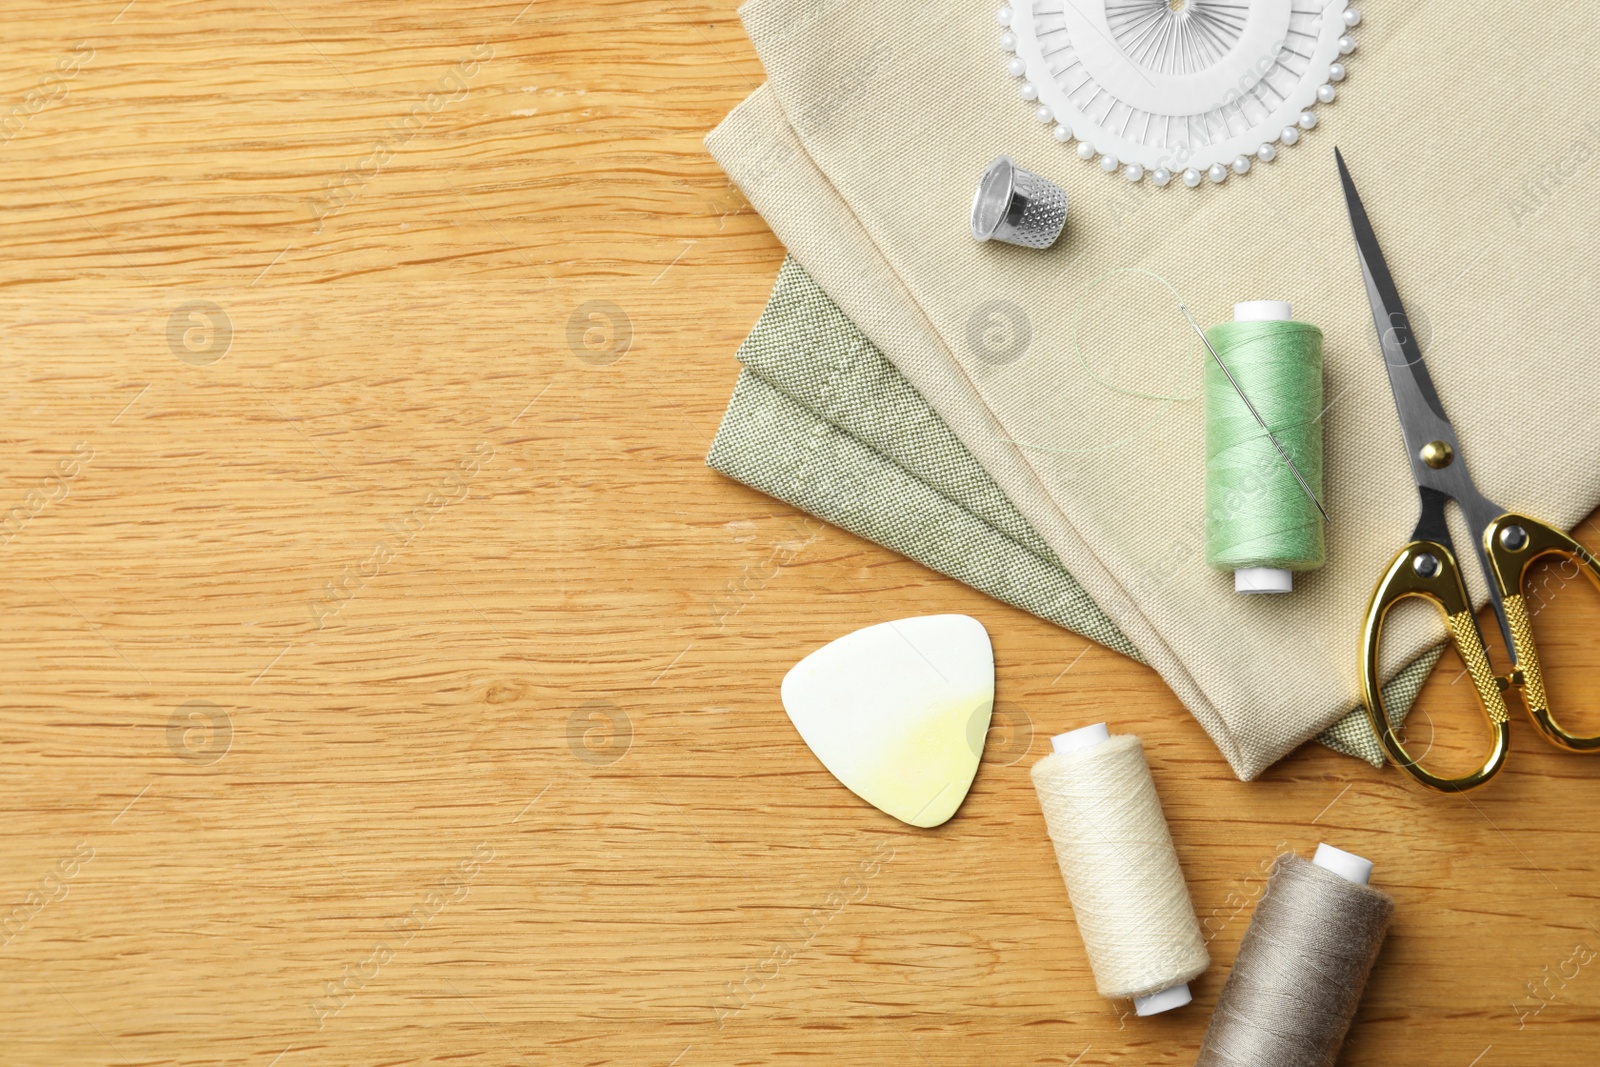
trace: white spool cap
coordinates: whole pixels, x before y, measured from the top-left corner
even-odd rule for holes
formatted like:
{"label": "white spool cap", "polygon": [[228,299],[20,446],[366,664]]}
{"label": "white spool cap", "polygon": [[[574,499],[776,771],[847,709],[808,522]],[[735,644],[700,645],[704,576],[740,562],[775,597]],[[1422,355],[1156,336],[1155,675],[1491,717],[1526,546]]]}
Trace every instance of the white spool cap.
{"label": "white spool cap", "polygon": [[1186,982],[1134,1000],[1136,1014],[1142,1017],[1157,1014],[1187,1005],[1192,1001],[1192,995]]}
{"label": "white spool cap", "polygon": [[1259,567],[1250,567],[1235,569],[1235,592],[1245,594],[1272,593],[1282,593],[1293,592],[1293,572],[1283,568]]}
{"label": "white spool cap", "polygon": [[[1098,746],[1110,739],[1107,723],[1101,722],[1053,736],[1051,742],[1053,753],[1065,753],[1085,750]],[[1187,1005],[1193,1000],[1187,982],[1176,985],[1134,1000],[1136,1015],[1149,1016]]]}
{"label": "white spool cap", "polygon": [[1373,866],[1372,862],[1360,856],[1346,852],[1324,843],[1319,843],[1312,862],[1316,865],[1332,872],[1355,884],[1362,885],[1368,884]]}
{"label": "white spool cap", "polygon": [[[1293,572],[1282,568],[1253,567],[1235,569],[1235,592],[1243,594],[1286,593],[1293,591]],[[1235,322],[1292,321],[1292,304],[1286,301],[1266,300],[1256,300],[1236,303],[1233,309]]]}
{"label": "white spool cap", "polygon": [[1234,322],[1258,321],[1292,321],[1292,304],[1286,301],[1264,300],[1238,302],[1234,306]]}
{"label": "white spool cap", "polygon": [[1066,753],[1094,747],[1110,739],[1107,723],[1102,722],[1053,736],[1051,742],[1054,753]]}

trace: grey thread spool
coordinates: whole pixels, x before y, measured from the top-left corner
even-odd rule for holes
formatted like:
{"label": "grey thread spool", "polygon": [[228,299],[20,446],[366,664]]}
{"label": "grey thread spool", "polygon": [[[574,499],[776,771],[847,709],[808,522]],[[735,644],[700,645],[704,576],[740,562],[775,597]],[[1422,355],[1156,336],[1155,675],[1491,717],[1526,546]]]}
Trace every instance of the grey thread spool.
{"label": "grey thread spool", "polygon": [[1152,1015],[1191,1003],[1188,982],[1209,966],[1209,957],[1139,738],[1133,735],[1110,735],[1104,722],[1053,737],[1051,753],[1033,766],[1032,776],[1099,993],[1109,998],[1133,998],[1138,1016]]}
{"label": "grey thread spool", "polygon": [[1388,895],[1365,884],[1373,865],[1362,858],[1322,844],[1313,863],[1291,854],[1280,857],[1246,934],[1211,1021],[1195,1067],[1330,1067],[1336,1060],[1387,929],[1394,905]]}

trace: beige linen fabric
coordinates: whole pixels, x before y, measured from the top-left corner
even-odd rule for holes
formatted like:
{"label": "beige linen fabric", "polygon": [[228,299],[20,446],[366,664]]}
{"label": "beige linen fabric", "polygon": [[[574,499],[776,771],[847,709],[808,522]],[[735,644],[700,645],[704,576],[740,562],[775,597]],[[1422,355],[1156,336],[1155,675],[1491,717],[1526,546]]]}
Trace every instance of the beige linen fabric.
{"label": "beige linen fabric", "polygon": [[[995,597],[1138,660],[1140,654],[1091,599],[942,419],[791,256],[785,261],[767,307],[736,354],[744,366],[707,459],[710,466],[735,479]],[[1386,758],[1361,709],[1354,709],[1317,737],[1322,744],[1382,767]],[[1437,647],[1395,675],[1384,689],[1385,704],[1391,718],[1403,719],[1438,658]]]}
{"label": "beige linen fabric", "polygon": [[[1479,485],[1492,499],[1570,528],[1600,500],[1593,335],[1600,277],[1591,248],[1600,200],[1597,173],[1600,23],[1583,10],[1541,9],[1538,16],[1494,21],[1453,3],[1367,4],[1349,79],[1302,144],[1222,187],[1157,189],[1110,178],[1054,142],[1019,101],[1001,63],[992,2],[912,4],[902,0],[756,0],[741,12],[770,79],[708,139],[714,154],[804,266],[944,417],[1071,571],[1190,708],[1240,776],[1247,779],[1348,711],[1358,697],[1356,639],[1371,583],[1414,524],[1416,504],[1330,156],[1336,139],[1349,158]],[[1326,332],[1328,565],[1282,597],[1241,597],[1203,562],[1203,410],[1194,398],[1198,359],[1168,292],[1148,276],[1108,272],[1132,266],[1160,272],[1206,322],[1226,318],[1234,300],[1279,297]],[[1065,236],[1044,253],[971,241],[964,220],[977,175],[1002,152],[1064,184],[1074,199]],[[995,303],[1031,336],[1020,359],[998,360],[984,328],[995,320]],[[1420,624],[1394,634],[1394,662],[1414,656],[1441,631]]]}

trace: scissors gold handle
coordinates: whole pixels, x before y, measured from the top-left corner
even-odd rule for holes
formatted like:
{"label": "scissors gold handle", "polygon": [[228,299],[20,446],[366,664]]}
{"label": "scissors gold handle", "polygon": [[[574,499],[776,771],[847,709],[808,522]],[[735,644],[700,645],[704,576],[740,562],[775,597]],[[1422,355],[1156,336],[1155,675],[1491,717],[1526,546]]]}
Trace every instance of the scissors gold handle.
{"label": "scissors gold handle", "polygon": [[[1507,756],[1510,730],[1505,693],[1517,689],[1538,730],[1555,745],[1576,752],[1600,752],[1600,736],[1577,736],[1560,726],[1551,711],[1523,588],[1530,565],[1551,555],[1571,560],[1600,588],[1600,566],[1585,548],[1557,528],[1495,505],[1472,482],[1454,429],[1446,415],[1365,210],[1341,155],[1335,151],[1366,289],[1421,506],[1419,520],[1409,541],[1389,563],[1370,598],[1361,645],[1362,699],[1373,730],[1390,758],[1421,783],[1442,791],[1459,792],[1479,786],[1498,773]],[[1385,620],[1393,606],[1409,597],[1431,602],[1442,613],[1451,641],[1470,674],[1493,740],[1487,754],[1477,769],[1456,778],[1430,773],[1407,751],[1383,705],[1379,674],[1379,654]],[[1478,542],[1473,545],[1512,664],[1509,674],[1497,675],[1475,618],[1446,520],[1446,505],[1454,500]]]}
{"label": "scissors gold handle", "polygon": [[1507,680],[1519,690],[1536,727],[1552,743],[1572,751],[1587,752],[1600,750],[1600,736],[1576,736],[1562,727],[1552,715],[1523,590],[1527,571],[1537,560],[1556,556],[1576,563],[1592,584],[1600,590],[1600,564],[1581,544],[1557,529],[1521,515],[1507,514],[1494,521],[1484,532],[1486,552],[1496,580],[1504,594],[1504,613],[1518,667]]}
{"label": "scissors gold handle", "polygon": [[[1506,692],[1517,688],[1538,730],[1553,743],[1573,751],[1600,751],[1600,737],[1579,737],[1562,728],[1551,713],[1522,586],[1528,568],[1539,559],[1556,556],[1575,561],[1600,589],[1600,566],[1592,554],[1561,531],[1525,516],[1510,513],[1499,516],[1483,531],[1484,548],[1503,606],[1505,627],[1510,636],[1517,666],[1505,676],[1495,674],[1488,650],[1473,614],[1460,568],[1449,543],[1418,539],[1407,544],[1392,560],[1372,593],[1363,634],[1362,659],[1363,700],[1371,726],[1390,758],[1420,782],[1441,791],[1458,792],[1482,785],[1501,769],[1508,751],[1510,731]],[[1382,701],[1379,655],[1383,626],[1391,607],[1410,597],[1430,602],[1443,616],[1451,641],[1472,679],[1492,740],[1481,766],[1457,778],[1431,773],[1404,747]]]}

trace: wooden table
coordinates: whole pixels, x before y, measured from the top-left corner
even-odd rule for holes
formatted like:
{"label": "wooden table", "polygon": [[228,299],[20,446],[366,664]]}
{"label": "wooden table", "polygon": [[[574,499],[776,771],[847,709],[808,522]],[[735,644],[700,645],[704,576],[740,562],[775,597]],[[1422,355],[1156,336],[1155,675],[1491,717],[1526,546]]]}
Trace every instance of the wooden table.
{"label": "wooden table", "polygon": [[[7,255],[0,267],[5,382],[3,665],[0,1063],[11,1064],[1158,1064],[1190,1063],[1274,853],[1330,841],[1372,857],[1399,913],[1342,1062],[1347,1064],[1592,1064],[1600,1043],[1596,812],[1600,766],[1519,734],[1511,765],[1491,792],[1451,801],[1314,745],[1243,785],[1153,673],[711,473],[702,462],[737,371],[731,353],[760,310],[783,250],[703,150],[701,136],[763,78],[729,2],[322,3],[99,1],[9,4],[0,101]],[[831,779],[794,735],[776,696],[785,668],[825,640],[877,620],[950,610],[980,617],[996,644],[1000,712],[977,783],[958,817],[937,831],[913,831],[864,806]],[[1144,736],[1215,959],[1190,1009],[1145,1021],[1096,996],[1027,774],[1053,731],[1101,718]],[[842,881],[873,855],[883,860],[863,893],[838,905]],[[1554,656],[1600,656],[1600,640],[1575,626]],[[1595,625],[1600,615],[1557,586],[1550,609]],[[1446,670],[1432,684],[1437,705],[1465,697]]]}

